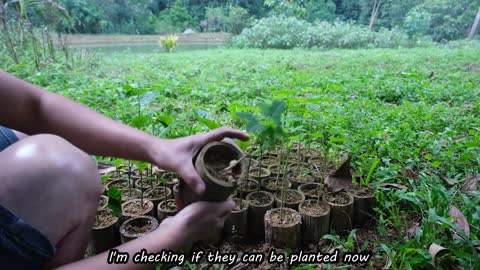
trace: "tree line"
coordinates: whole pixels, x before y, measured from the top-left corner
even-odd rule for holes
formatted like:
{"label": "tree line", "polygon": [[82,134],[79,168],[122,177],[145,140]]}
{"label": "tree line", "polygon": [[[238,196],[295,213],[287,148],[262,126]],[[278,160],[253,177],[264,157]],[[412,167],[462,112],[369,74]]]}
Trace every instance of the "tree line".
{"label": "tree line", "polygon": [[[238,34],[244,28],[252,25],[255,20],[271,16],[293,17],[310,22],[325,21],[329,22],[342,21],[349,21],[368,26],[373,30],[398,28],[410,34],[429,35],[436,41],[465,38],[470,31],[480,7],[480,0],[316,0],[230,0],[224,1],[214,0],[208,1],[192,0],[32,0],[2,0],[3,4],[0,15],[7,20],[15,20],[19,9],[23,9],[33,25],[37,27],[49,27],[64,33],[108,33],[149,34],[181,32],[188,28],[197,31],[207,31],[211,32],[222,31]],[[59,15],[56,18],[48,8],[55,2],[68,16]]]}

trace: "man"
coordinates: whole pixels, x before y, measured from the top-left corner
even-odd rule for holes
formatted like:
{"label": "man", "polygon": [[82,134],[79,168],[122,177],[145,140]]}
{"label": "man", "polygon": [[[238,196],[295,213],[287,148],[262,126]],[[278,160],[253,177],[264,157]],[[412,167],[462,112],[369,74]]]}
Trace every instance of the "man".
{"label": "man", "polygon": [[[196,194],[201,194],[206,187],[192,165],[193,155],[206,143],[229,137],[245,140],[249,137],[242,132],[228,128],[222,128],[203,134],[169,140],[161,139],[109,119],[59,95],[40,89],[0,70],[0,125],[4,126],[0,130],[0,269],[40,269],[44,267],[66,269],[151,269],[151,265],[134,265],[130,259],[128,264],[107,265],[107,252],[82,260],[94,219],[97,205],[103,188],[96,167],[89,154],[147,161],[167,170],[176,172]],[[164,221],[157,230],[146,236],[119,246],[117,250],[132,254],[145,248],[150,254],[164,250],[179,250],[188,242],[207,238],[212,231],[222,226],[225,218],[235,205],[231,200],[222,203],[196,202],[186,207],[175,216]]]}

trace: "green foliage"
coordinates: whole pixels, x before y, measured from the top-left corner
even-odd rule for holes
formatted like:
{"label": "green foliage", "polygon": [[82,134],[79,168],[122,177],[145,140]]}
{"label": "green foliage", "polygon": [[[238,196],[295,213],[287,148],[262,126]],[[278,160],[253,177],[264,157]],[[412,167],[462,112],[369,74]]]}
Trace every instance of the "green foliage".
{"label": "green foliage", "polygon": [[430,24],[429,33],[435,41],[450,40],[468,37],[467,36],[480,5],[480,0],[426,0],[425,2],[417,7],[418,12],[430,17]]}
{"label": "green foliage", "polygon": [[108,199],[108,207],[112,210],[114,215],[119,218],[122,216],[122,206],[121,208],[122,200],[122,191],[113,186],[110,186],[107,193]]}
{"label": "green foliage", "polygon": [[159,41],[160,46],[166,50],[168,52],[173,52],[174,50],[177,46],[177,42],[178,38],[176,36],[172,35],[168,35],[166,36],[162,36]]}
{"label": "green foliage", "polygon": [[258,139],[261,143],[261,147],[274,147],[278,141],[285,137],[286,135],[282,127],[281,118],[282,114],[285,112],[286,106],[286,101],[275,100],[270,104],[262,103],[258,104],[261,111],[262,118],[258,119],[251,113],[244,113],[238,112],[237,116],[241,118],[247,122],[247,131],[253,133],[257,133]]}
{"label": "green foliage", "polygon": [[404,26],[403,26],[407,34],[411,36],[419,35],[423,35],[427,34],[430,28],[431,21],[432,17],[428,13],[416,10],[417,9],[412,9],[407,15],[404,22]]}
{"label": "green foliage", "polygon": [[244,48],[269,48],[286,49],[304,46],[306,42],[307,32],[311,28],[311,24],[305,21],[297,19],[293,17],[285,17],[282,16],[278,17],[271,17],[258,20],[253,26],[254,27],[244,29],[241,35],[234,37],[232,41],[233,46]]}
{"label": "green foliage", "polygon": [[209,32],[230,32],[234,34],[240,34],[245,27],[249,25],[250,20],[248,12],[246,9],[236,6],[231,6],[227,7],[223,7],[207,8],[205,16],[206,26],[206,30]]}
{"label": "green foliage", "polygon": [[[428,247],[433,242],[450,249],[460,265],[466,269],[480,269],[477,247],[480,233],[480,192],[461,189],[468,174],[480,172],[480,102],[479,75],[480,52],[474,43],[458,42],[436,47],[407,49],[329,50],[226,50],[220,49],[169,54],[146,54],[133,51],[99,55],[99,68],[68,69],[60,65],[48,66],[40,74],[27,64],[14,65],[10,62],[2,62],[2,68],[34,84],[41,85],[54,92],[67,96],[108,116],[127,124],[138,114],[138,96],[153,90],[158,93],[149,106],[142,106],[142,113],[155,123],[160,133],[168,129],[168,137],[178,137],[207,131],[208,127],[193,117],[197,108],[209,113],[198,116],[241,129],[243,121],[236,116],[236,112],[249,112],[261,123],[266,121],[258,104],[263,101],[284,100],[288,102],[288,112],[281,126],[300,139],[309,140],[312,148],[325,154],[333,161],[341,151],[351,153],[353,170],[366,176],[375,159],[381,160],[371,176],[371,183],[377,186],[375,223],[369,232],[376,234],[367,243],[374,253],[372,260],[376,265],[384,265],[386,256],[392,262],[391,269],[431,269]],[[451,204],[464,214],[470,226],[470,234],[462,233],[460,228],[447,213]],[[339,237],[340,241],[349,248],[353,246],[355,251],[364,248],[364,228],[356,231],[357,238]],[[406,189],[378,186],[383,183],[402,184]],[[411,169],[418,177],[411,177],[400,173],[405,169]],[[450,185],[444,178],[454,179],[459,183]],[[407,233],[417,222],[418,230]],[[465,240],[455,234],[467,236]]]}
{"label": "green foliage", "polygon": [[405,47],[417,45],[408,39],[407,35],[397,29],[390,30],[386,29],[381,29],[377,32],[371,31],[365,26],[350,23],[340,22],[336,22],[332,24],[327,22],[319,22],[314,24],[301,20],[292,17],[288,18],[280,17],[272,17],[259,20],[252,28],[245,29],[241,35],[235,37],[232,41],[232,46],[243,48],[269,48],[288,49],[298,47],[341,48],[395,48],[405,46]]}
{"label": "green foliage", "polygon": [[181,1],[177,0],[173,6],[164,10],[159,14],[158,19],[159,20],[158,25],[158,32],[162,33],[183,32],[186,28],[195,26],[195,21],[192,16],[188,12],[188,11],[181,3]]}

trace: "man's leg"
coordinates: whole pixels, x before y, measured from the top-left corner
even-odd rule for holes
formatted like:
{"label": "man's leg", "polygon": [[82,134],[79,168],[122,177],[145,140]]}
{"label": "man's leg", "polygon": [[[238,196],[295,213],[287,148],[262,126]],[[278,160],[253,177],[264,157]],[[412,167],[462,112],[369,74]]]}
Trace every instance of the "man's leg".
{"label": "man's leg", "polygon": [[19,140],[20,140],[24,139],[28,137],[29,136],[21,132],[14,130],[12,130],[15,135],[18,139]]}
{"label": "man's leg", "polygon": [[57,248],[57,252],[51,260],[49,266],[53,267],[77,260],[83,256],[94,220],[96,208],[103,188],[100,181],[96,166],[89,156],[63,139],[53,135],[36,135],[24,139],[15,143],[0,153],[0,204],[15,213],[25,221],[45,235]]}

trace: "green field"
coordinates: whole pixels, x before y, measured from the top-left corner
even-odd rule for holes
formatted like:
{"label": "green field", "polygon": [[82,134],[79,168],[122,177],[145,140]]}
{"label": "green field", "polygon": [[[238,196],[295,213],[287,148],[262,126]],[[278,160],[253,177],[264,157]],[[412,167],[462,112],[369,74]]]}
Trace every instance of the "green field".
{"label": "green field", "polygon": [[[237,117],[236,111],[256,112],[258,102],[270,102],[278,99],[288,101],[286,129],[294,140],[308,142],[320,150],[331,148],[334,155],[349,154],[352,158],[352,167],[357,174],[364,176],[375,159],[380,159],[380,164],[373,174],[373,181],[377,187],[377,208],[375,220],[366,227],[355,231],[357,238],[340,242],[345,251],[366,250],[375,253],[371,265],[378,269],[391,263],[391,269],[431,268],[430,244],[434,243],[450,249],[450,257],[466,269],[480,269],[480,197],[476,185],[480,167],[480,50],[454,50],[431,48],[427,49],[371,50],[333,50],[329,51],[297,50],[247,50],[217,49],[187,52],[146,54],[132,52],[86,55],[83,65],[73,70],[52,66],[40,72],[30,71],[34,67],[20,66],[7,70],[28,81],[69,97],[115,119],[127,123],[138,114],[140,99],[142,113],[149,116],[149,126],[158,114],[175,118],[177,125],[166,129],[156,122],[155,133],[165,137],[175,137],[208,131],[207,127],[198,120],[198,116],[210,119],[220,124],[245,129],[244,123]],[[461,211],[469,225],[469,232],[465,233],[465,226],[448,215],[452,205]],[[395,183],[403,186],[380,186],[381,183]]]}

